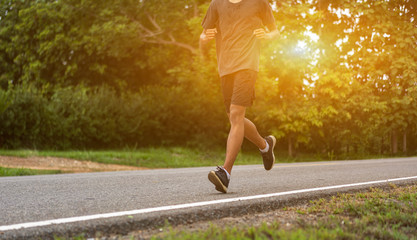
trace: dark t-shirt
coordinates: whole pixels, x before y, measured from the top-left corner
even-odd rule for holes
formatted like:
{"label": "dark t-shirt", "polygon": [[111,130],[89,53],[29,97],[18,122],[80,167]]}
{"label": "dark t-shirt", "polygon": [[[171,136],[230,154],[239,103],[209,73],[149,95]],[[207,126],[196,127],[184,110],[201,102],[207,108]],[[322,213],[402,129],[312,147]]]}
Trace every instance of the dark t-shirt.
{"label": "dark t-shirt", "polygon": [[258,71],[259,67],[260,41],[253,33],[255,29],[265,26],[271,31],[276,29],[275,21],[272,12],[272,10],[267,0],[242,0],[237,3],[232,3],[228,0],[212,0],[202,24],[204,29],[208,29],[217,28],[216,41],[216,45],[219,74],[221,77],[244,69],[248,69]]}

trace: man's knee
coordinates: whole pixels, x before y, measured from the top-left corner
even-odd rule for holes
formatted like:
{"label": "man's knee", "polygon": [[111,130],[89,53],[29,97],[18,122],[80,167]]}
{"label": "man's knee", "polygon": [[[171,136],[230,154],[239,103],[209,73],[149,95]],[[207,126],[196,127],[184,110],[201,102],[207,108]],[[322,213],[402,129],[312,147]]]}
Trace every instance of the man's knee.
{"label": "man's knee", "polygon": [[245,123],[244,122],[246,107],[235,105],[231,105],[230,108],[229,118],[230,122],[232,125],[241,123]]}

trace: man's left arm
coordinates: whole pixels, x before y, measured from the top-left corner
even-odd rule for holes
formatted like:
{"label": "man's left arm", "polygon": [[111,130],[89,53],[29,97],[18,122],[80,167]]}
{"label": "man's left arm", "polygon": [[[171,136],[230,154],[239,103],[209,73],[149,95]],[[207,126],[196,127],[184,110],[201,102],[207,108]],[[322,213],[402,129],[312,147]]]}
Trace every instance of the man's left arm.
{"label": "man's left arm", "polygon": [[260,17],[264,26],[266,26],[267,30],[263,28],[259,28],[254,30],[254,34],[257,38],[262,39],[269,39],[269,40],[278,38],[280,36],[280,32],[277,29],[277,28],[273,14],[272,9],[268,1],[269,0],[262,0],[258,2],[260,5]]}
{"label": "man's left arm", "polygon": [[258,38],[261,39],[265,39],[270,40],[278,38],[280,35],[280,33],[276,28],[271,31],[267,32],[264,28],[257,28],[259,29],[255,29],[253,34]]}

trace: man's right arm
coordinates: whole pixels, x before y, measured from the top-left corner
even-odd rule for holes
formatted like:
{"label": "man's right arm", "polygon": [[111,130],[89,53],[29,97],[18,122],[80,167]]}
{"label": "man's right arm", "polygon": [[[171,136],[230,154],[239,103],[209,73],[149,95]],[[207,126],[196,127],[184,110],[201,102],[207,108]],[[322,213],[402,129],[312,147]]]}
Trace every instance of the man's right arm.
{"label": "man's right arm", "polygon": [[217,32],[217,29],[215,28],[211,29],[204,29],[200,36],[199,43],[200,50],[205,57],[207,56],[208,52],[208,44],[210,41],[210,40],[214,39]]}

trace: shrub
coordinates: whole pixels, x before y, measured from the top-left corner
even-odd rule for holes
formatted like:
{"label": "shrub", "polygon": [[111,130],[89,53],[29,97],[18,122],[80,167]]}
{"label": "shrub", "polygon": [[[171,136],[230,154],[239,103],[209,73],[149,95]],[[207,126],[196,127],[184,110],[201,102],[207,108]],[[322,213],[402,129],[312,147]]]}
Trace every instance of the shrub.
{"label": "shrub", "polygon": [[198,96],[195,91],[178,87],[151,86],[145,87],[136,93],[129,92],[119,93],[108,87],[103,87],[88,88],[80,86],[74,87],[60,87],[39,89],[31,85],[11,86],[7,92],[12,98],[9,106],[0,117],[0,143],[2,148],[71,149],[85,149],[118,148],[129,146],[174,145],[194,144],[203,140],[205,144],[214,144],[223,138],[224,131],[226,132],[222,105],[211,98]]}
{"label": "shrub", "polygon": [[11,87],[8,92],[10,99],[10,104],[6,110],[0,115],[0,145],[12,148],[22,147],[27,148],[36,148],[39,146],[45,145],[53,135],[53,131],[52,125],[54,116],[49,107],[47,99],[43,95],[41,90],[29,85],[26,85],[18,87]]}

